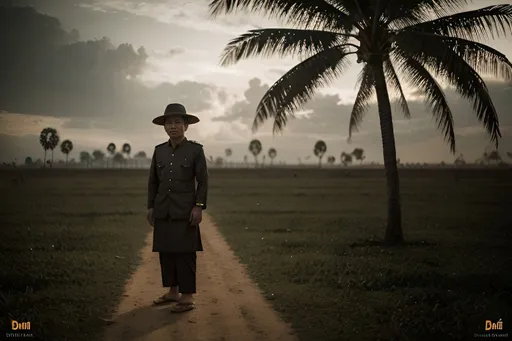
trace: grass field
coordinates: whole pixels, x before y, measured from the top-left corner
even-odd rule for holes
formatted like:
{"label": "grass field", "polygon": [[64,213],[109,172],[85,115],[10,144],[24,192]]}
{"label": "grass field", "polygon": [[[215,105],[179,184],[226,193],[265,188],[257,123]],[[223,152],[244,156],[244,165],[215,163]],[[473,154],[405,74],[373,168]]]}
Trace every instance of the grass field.
{"label": "grass field", "polygon": [[[505,329],[512,318],[512,276],[510,272],[512,232],[512,179],[510,170],[401,170],[404,230],[409,245],[399,248],[384,248],[376,241],[383,236],[386,211],[384,173],[380,170],[288,170],[267,169],[251,170],[211,169],[209,211],[232,247],[275,307],[298,332],[301,340],[414,340],[473,339],[474,333],[485,333],[484,321],[502,318]],[[92,340],[103,327],[99,317],[107,315],[121,297],[123,280],[129,276],[137,261],[137,253],[148,230],[144,220],[146,193],[146,172],[122,170],[94,171],[54,171],[26,173],[26,184],[14,185],[6,173],[2,173],[1,187],[4,194],[0,211],[2,217],[0,266],[1,300],[0,315],[31,321],[34,330],[52,340]]]}
{"label": "grass field", "polygon": [[[37,170],[24,173],[26,182],[22,185],[14,185],[8,172],[2,173],[2,197],[0,211],[1,220],[0,239],[2,246],[0,250],[0,316],[5,316],[20,322],[30,321],[32,332],[37,339],[52,340],[96,340],[103,325],[101,317],[107,317],[122,297],[124,280],[128,278],[138,262],[138,250],[142,247],[149,228],[145,222],[145,191],[147,180],[142,172],[103,171],[99,172],[50,170],[43,172]],[[1,332],[11,332],[8,318],[2,318]]]}

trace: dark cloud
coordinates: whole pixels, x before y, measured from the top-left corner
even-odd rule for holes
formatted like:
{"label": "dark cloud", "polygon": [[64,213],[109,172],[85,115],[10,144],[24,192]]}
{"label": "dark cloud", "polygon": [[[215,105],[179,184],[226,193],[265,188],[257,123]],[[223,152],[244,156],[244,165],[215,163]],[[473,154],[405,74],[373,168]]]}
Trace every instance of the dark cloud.
{"label": "dark cloud", "polygon": [[89,41],[79,41],[77,32],[64,30],[57,19],[39,13],[29,7],[0,7],[0,42],[5,50],[10,52],[0,54],[0,109],[12,112],[74,118],[67,125],[86,127],[84,119],[101,120],[107,125],[111,122],[115,125],[122,123],[127,128],[136,126],[162,112],[167,102],[182,101],[192,113],[210,108],[214,89],[211,85],[190,81],[184,81],[176,84],[164,83],[154,88],[145,87],[138,78],[146,65],[147,54],[143,46],[136,48],[129,44],[113,45],[108,38]]}
{"label": "dark cloud", "polygon": [[213,121],[226,122],[233,122],[239,120],[243,123],[249,126],[254,118],[254,114],[257,106],[260,100],[263,95],[269,88],[267,84],[262,84],[260,79],[254,78],[249,81],[249,87],[244,93],[245,98],[242,100],[237,102],[229,109],[225,115],[213,118]]}

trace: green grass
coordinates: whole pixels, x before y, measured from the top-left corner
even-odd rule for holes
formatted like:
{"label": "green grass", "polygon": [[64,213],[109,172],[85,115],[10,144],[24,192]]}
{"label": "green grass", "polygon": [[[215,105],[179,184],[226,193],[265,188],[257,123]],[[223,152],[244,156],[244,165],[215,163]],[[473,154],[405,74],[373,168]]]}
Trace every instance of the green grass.
{"label": "green grass", "polygon": [[298,332],[301,340],[436,340],[473,338],[474,333],[484,333],[484,321],[503,319],[505,326],[512,317],[512,276],[510,272],[512,232],[512,178],[509,170],[401,170],[404,231],[409,245],[398,248],[386,248],[379,245],[385,230],[386,202],[384,175],[380,170],[355,170],[348,173],[338,170],[268,170],[212,172],[209,209],[228,241],[273,305]]}
{"label": "green grass", "polygon": [[104,324],[100,318],[107,318],[121,299],[125,281],[133,271],[138,261],[138,253],[150,228],[145,224],[146,180],[141,172],[107,171],[98,172],[78,171],[35,171],[25,172],[26,183],[17,185],[12,184],[12,173],[2,171],[0,216],[1,221],[0,236],[0,317],[0,333],[11,332],[10,318],[20,322],[29,321],[36,340],[96,340]]}
{"label": "green grass", "polygon": [[[384,232],[386,210],[384,174],[379,170],[275,170],[212,170],[208,211],[220,226],[228,241],[273,305],[298,332],[301,340],[435,340],[473,338],[473,333],[484,333],[484,320],[503,320],[506,329],[512,318],[512,276],[510,272],[512,232],[512,179],[510,170],[401,170],[404,230],[409,245],[398,248],[384,248],[378,243]],[[124,282],[131,274],[138,262],[138,252],[149,230],[144,220],[145,212],[147,171],[109,170],[91,171],[69,170],[26,171],[24,184],[13,184],[11,172],[0,172],[1,205],[0,210],[0,300],[1,332],[9,331],[8,317],[21,321],[30,321],[35,339],[56,340],[96,340],[104,327],[100,317],[108,317],[121,298]]]}

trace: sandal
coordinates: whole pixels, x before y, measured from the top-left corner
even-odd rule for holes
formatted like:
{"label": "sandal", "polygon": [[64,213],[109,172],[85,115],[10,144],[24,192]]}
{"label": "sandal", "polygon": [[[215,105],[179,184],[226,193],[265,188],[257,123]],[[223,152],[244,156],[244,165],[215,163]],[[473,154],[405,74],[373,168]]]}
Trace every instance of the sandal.
{"label": "sandal", "polygon": [[171,309],[171,313],[180,313],[189,311],[194,309],[195,308],[195,304],[193,303],[178,303],[178,304],[172,307]]}
{"label": "sandal", "polygon": [[157,299],[153,301],[154,306],[155,305],[159,305],[173,302],[177,302],[180,300],[171,297],[167,294],[165,294],[163,295]]}

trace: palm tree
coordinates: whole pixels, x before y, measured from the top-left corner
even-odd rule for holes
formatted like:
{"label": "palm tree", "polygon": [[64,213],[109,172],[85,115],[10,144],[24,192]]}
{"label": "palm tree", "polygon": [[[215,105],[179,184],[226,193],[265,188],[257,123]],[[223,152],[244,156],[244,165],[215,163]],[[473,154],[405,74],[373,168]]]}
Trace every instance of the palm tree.
{"label": "palm tree", "polygon": [[52,157],[50,166],[52,169],[53,161],[53,151],[57,146],[59,142],[60,138],[55,128],[48,127],[46,128],[45,128],[41,131],[39,140],[45,151],[44,162],[46,165],[46,153],[49,148],[52,152]]}
{"label": "palm tree", "polygon": [[104,153],[100,150],[94,150],[92,153],[93,160],[96,164],[98,163],[102,163],[104,161],[105,157],[105,153]]}
{"label": "palm tree", "polygon": [[455,165],[459,166],[461,165],[465,165],[466,163],[466,162],[462,153],[455,159],[454,164]]}
{"label": "palm tree", "polygon": [[91,163],[92,159],[91,155],[87,151],[84,151],[80,152],[80,162],[85,165],[86,168],[88,168]]}
{"label": "palm tree", "polygon": [[349,153],[342,152],[340,157],[341,163],[345,166],[347,166],[353,162],[352,154],[347,154]]}
{"label": "palm tree", "polygon": [[30,166],[34,165],[33,164],[33,161],[31,157],[26,157],[25,160],[25,165]]}
{"label": "palm tree", "polygon": [[487,155],[487,159],[489,163],[494,162],[498,163],[503,160],[502,159],[501,156],[497,150],[493,150]]}
{"label": "palm tree", "polygon": [[[223,52],[222,65],[228,65],[256,55],[298,55],[302,61],[279,79],[264,95],[256,110],[253,131],[268,118],[274,118],[274,132],[282,131],[289,117],[309,100],[320,87],[328,84],[347,69],[351,56],[356,56],[362,68],[359,78],[360,87],[354,103],[349,126],[349,138],[361,123],[370,100],[376,95],[380,122],[388,199],[388,214],[385,241],[390,244],[403,243],[400,191],[394,132],[389,90],[398,94],[400,106],[407,118],[410,114],[401,81],[406,80],[414,87],[421,91],[449,145],[451,152],[455,154],[455,138],[453,116],[444,92],[435,76],[444,79],[463,97],[471,101],[476,115],[490,135],[490,140],[497,146],[501,136],[497,113],[484,81],[478,72],[489,74],[500,79],[512,78],[512,65],[505,55],[475,39],[495,37],[508,33],[512,25],[512,5],[496,5],[461,13],[449,14],[466,4],[466,0],[316,0],[212,0],[209,6],[212,16],[244,10],[267,14],[271,17],[282,19],[295,28],[254,29],[230,41]],[[402,79],[398,78],[397,71],[401,73]]]}
{"label": "palm tree", "polygon": [[364,149],[360,148],[355,148],[352,152],[352,154],[356,160],[360,161],[361,165],[364,160],[365,158],[364,152]]}
{"label": "palm tree", "polygon": [[147,154],[143,151],[139,151],[139,152],[135,154],[134,159],[137,163],[137,167],[141,166],[141,164],[145,163],[147,160]]}
{"label": "palm tree", "polygon": [[321,161],[323,157],[327,150],[327,147],[325,142],[321,140],[320,140],[315,143],[313,152],[315,153],[313,154],[319,158],[319,167],[321,167]]}
{"label": "palm tree", "polygon": [[268,155],[271,160],[271,165],[273,165],[273,161],[276,156],[277,156],[277,152],[275,148],[270,148],[268,151]]}
{"label": "palm tree", "polygon": [[65,154],[66,156],[66,165],[68,162],[68,158],[69,154],[73,149],[73,143],[69,140],[67,139],[62,142],[60,146],[61,148],[61,152]]}
{"label": "palm tree", "polygon": [[230,148],[226,148],[225,150],[225,154],[226,160],[225,164],[227,164],[227,159],[231,157],[232,155],[232,149]]}
{"label": "palm tree", "polygon": [[122,153],[118,152],[119,153],[115,153],[113,157],[113,161],[114,163],[119,165],[120,169],[121,168],[125,160],[125,159]]}
{"label": "palm tree", "polygon": [[256,139],[254,139],[250,142],[249,146],[249,150],[253,155],[255,159],[255,165],[257,166],[258,163],[257,156],[261,153],[262,149],[262,145],[260,141]]}
{"label": "palm tree", "polygon": [[[111,158],[113,159],[114,156],[116,151],[116,145],[113,143],[109,143],[107,147],[107,152],[109,153]],[[108,163],[107,166],[108,168]]]}
{"label": "palm tree", "polygon": [[328,156],[327,161],[327,163],[331,166],[333,166],[335,162],[335,157],[333,156]]}
{"label": "palm tree", "polygon": [[219,156],[220,157],[216,157],[214,163],[217,167],[222,167],[224,163],[224,159],[223,158]]}
{"label": "palm tree", "polygon": [[128,143],[124,143],[122,147],[122,153],[125,154],[126,154],[126,159],[129,160],[130,158],[131,149],[131,145]]}

